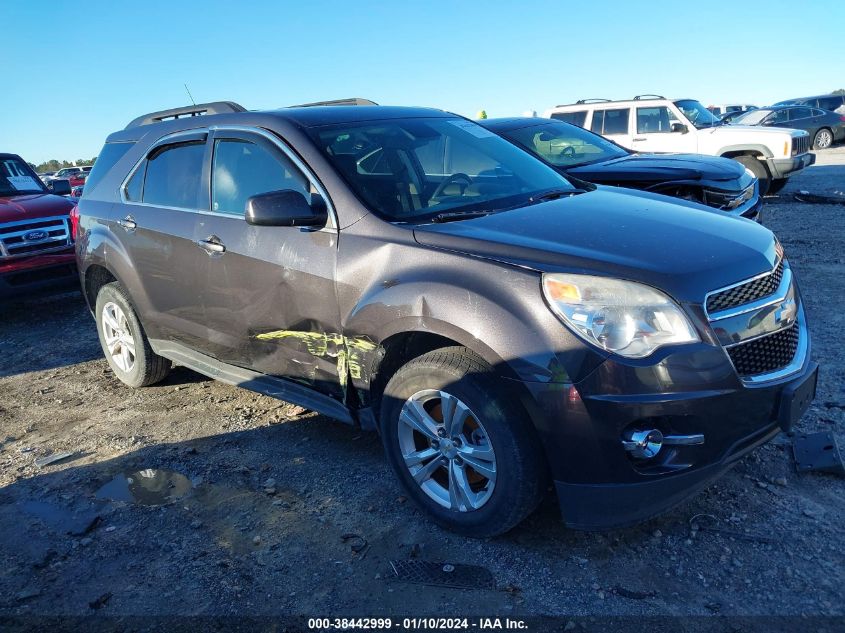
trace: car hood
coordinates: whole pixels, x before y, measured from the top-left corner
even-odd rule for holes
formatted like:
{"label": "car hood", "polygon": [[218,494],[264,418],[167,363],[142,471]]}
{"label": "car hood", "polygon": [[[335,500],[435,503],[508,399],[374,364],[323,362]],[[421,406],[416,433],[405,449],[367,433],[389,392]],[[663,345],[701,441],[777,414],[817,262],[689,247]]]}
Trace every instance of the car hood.
{"label": "car hood", "polygon": [[780,135],[788,135],[791,137],[806,135],[806,131],[801,130],[767,126],[731,124],[721,125],[711,128],[705,128],[698,131],[699,134],[705,133],[727,138],[735,136],[744,137],[752,136]]}
{"label": "car hood", "polygon": [[28,194],[15,196],[0,196],[0,223],[48,217],[68,215],[75,203],[63,197],[50,194]]}
{"label": "car hood", "polygon": [[566,170],[570,174],[588,181],[600,181],[611,180],[619,182],[637,181],[642,182],[675,180],[696,181],[724,181],[741,180],[745,175],[745,168],[737,162],[730,159],[691,154],[631,154],[631,155]]}
{"label": "car hood", "polygon": [[600,187],[595,191],[468,220],[417,226],[414,231],[416,240],[423,245],[459,252],[546,272],[564,271],[603,275],[642,282],[664,290],[679,301],[702,303],[707,292],[771,270],[775,261],[775,238],[769,230],[752,221],[724,216],[695,204],[684,204],[664,196],[638,191]]}

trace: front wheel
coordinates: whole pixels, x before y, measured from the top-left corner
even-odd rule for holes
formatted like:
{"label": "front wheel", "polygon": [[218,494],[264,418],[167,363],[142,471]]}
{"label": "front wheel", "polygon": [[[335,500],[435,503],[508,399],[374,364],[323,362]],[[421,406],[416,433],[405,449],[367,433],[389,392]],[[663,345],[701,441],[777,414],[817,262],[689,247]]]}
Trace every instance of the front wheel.
{"label": "front wheel", "polygon": [[428,353],[404,365],[387,383],[381,406],[382,437],[388,459],[408,494],[437,523],[446,528],[470,537],[488,537],[507,532],[529,515],[542,500],[546,475],[544,457],[535,431],[522,408],[504,394],[490,365],[463,347],[450,347]]}
{"label": "front wheel", "polygon": [[141,387],[151,385],[164,379],[171,369],[171,361],[154,353],[136,313],[123,289],[117,282],[104,285],[98,292],[95,309],[95,314],[100,343],[109,366],[120,381],[131,387]]}
{"label": "front wheel", "polygon": [[833,136],[830,130],[826,128],[822,128],[816,132],[813,142],[813,148],[817,150],[829,148],[833,142]]}
{"label": "front wheel", "polygon": [[753,156],[743,155],[734,157],[735,160],[750,170],[759,181],[759,194],[761,197],[765,195],[769,192],[771,183],[771,177],[765,164]]}

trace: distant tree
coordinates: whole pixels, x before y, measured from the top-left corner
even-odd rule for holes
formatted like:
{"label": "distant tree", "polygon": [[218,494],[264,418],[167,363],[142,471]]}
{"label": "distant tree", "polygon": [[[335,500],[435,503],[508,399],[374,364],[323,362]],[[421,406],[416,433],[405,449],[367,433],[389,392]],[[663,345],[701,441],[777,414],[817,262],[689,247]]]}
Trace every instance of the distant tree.
{"label": "distant tree", "polygon": [[37,173],[54,172],[66,167],[79,166],[88,166],[93,165],[97,158],[96,156],[89,159],[78,159],[75,161],[60,160],[52,159],[42,163],[34,167]]}
{"label": "distant tree", "polygon": [[834,90],[832,93],[832,94],[837,95],[845,95],[845,89],[839,88],[841,89]]}
{"label": "distant tree", "polygon": [[479,119],[487,119],[488,117],[486,110],[480,110],[477,114],[476,118]]}

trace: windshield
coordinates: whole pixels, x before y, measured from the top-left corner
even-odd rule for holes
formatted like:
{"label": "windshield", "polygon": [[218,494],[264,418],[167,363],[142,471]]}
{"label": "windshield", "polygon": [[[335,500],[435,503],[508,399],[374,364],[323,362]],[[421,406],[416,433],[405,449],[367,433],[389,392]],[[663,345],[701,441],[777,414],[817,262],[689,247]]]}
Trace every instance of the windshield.
{"label": "windshield", "polygon": [[762,122],[772,111],[767,109],[758,109],[756,110],[749,111],[733,118],[730,123],[740,125],[756,125]]}
{"label": "windshield", "polygon": [[506,130],[499,130],[499,133],[555,166],[566,167],[574,167],[626,156],[629,152],[612,142],[579,127],[562,122],[552,120],[516,129]]}
{"label": "windshield", "polygon": [[11,196],[32,193],[47,193],[46,188],[31,168],[24,162],[18,158],[6,157],[0,159],[0,195]]}
{"label": "windshield", "polygon": [[550,191],[577,192],[571,183],[551,168],[492,132],[470,121],[458,118],[415,118],[346,123],[312,128],[310,133],[320,150],[363,202],[378,214],[390,220],[419,221],[432,218],[444,212],[492,212],[527,203],[536,195]]}
{"label": "windshield", "polygon": [[714,115],[699,102],[695,100],[680,100],[674,102],[692,124],[699,129],[716,126],[721,124],[720,119]]}

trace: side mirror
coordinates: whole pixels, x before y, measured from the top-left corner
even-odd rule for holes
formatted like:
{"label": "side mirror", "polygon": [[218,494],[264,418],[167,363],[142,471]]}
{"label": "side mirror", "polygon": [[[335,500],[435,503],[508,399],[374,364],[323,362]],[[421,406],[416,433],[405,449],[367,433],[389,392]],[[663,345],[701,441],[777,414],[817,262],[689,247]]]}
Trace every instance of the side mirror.
{"label": "side mirror", "polygon": [[301,192],[293,190],[281,190],[265,193],[250,197],[246,202],[245,217],[247,224],[263,226],[296,226],[309,227],[324,226],[328,219],[328,213],[324,202],[319,195],[312,195],[314,201],[310,204]]}
{"label": "side mirror", "polygon": [[71,191],[71,188],[69,180],[63,179],[54,180],[50,183],[48,187],[52,192],[53,194],[63,196],[70,195]]}
{"label": "side mirror", "polygon": [[684,124],[675,122],[671,124],[670,131],[673,133],[678,133],[685,134],[689,132],[688,126]]}

